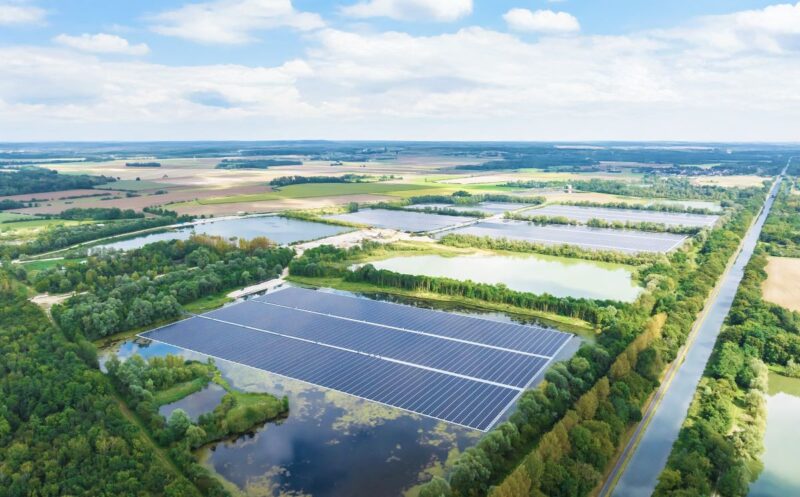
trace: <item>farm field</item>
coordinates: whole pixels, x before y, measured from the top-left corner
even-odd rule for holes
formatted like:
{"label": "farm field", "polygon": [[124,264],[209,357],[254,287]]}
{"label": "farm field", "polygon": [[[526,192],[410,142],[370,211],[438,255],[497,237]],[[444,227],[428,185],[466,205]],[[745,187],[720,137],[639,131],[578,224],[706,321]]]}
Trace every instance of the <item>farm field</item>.
{"label": "farm field", "polygon": [[308,198],[333,196],[369,194],[387,194],[427,189],[425,186],[400,183],[378,182],[370,183],[328,183],[292,185],[261,194],[235,196],[210,199],[199,201],[203,204],[235,203],[282,199],[289,198]]}
{"label": "farm field", "polygon": [[763,285],[763,293],[764,299],[768,301],[794,311],[800,311],[800,259],[796,258],[778,257],[769,257],[766,271],[768,276]]}

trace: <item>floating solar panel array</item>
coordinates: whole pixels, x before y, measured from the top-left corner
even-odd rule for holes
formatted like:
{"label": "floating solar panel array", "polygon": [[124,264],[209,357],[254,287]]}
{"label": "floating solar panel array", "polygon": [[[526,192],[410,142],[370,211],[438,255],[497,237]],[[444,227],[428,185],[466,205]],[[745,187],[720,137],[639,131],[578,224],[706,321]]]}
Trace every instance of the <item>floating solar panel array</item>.
{"label": "floating solar panel array", "polygon": [[324,217],[337,220],[368,225],[375,227],[418,233],[442,229],[474,221],[474,217],[460,216],[455,216],[399,210],[375,209],[363,209],[356,212],[330,215]]}
{"label": "floating solar panel array", "polygon": [[302,381],[434,418],[480,430],[489,430],[572,336],[545,328],[497,322],[408,306],[297,288],[288,288],[255,299],[197,316],[142,334],[147,338]]}
{"label": "floating solar panel array", "polygon": [[721,216],[689,213],[652,211],[648,210],[561,205],[549,205],[529,211],[525,214],[553,217],[563,217],[581,222],[586,222],[592,219],[600,219],[610,222],[623,222],[637,223],[644,222],[660,224],[671,226],[712,227]]}
{"label": "floating solar panel array", "polygon": [[[668,233],[649,232],[630,230],[597,228],[582,226],[540,225],[518,220],[487,220],[468,226],[440,233],[441,237],[451,233],[481,237],[500,238],[526,241],[548,245],[573,245],[592,250],[609,250],[630,253],[650,252],[665,253],[677,248],[686,240],[687,236]],[[536,213],[538,209],[529,213]]]}

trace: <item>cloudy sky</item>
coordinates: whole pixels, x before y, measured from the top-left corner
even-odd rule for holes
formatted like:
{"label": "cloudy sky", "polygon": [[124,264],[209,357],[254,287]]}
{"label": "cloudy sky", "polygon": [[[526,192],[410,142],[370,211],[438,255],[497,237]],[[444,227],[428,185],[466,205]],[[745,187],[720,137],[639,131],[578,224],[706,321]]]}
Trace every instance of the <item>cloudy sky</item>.
{"label": "cloudy sky", "polygon": [[31,140],[314,139],[591,140],[800,141],[800,4],[748,0],[323,0],[0,0],[0,141]]}

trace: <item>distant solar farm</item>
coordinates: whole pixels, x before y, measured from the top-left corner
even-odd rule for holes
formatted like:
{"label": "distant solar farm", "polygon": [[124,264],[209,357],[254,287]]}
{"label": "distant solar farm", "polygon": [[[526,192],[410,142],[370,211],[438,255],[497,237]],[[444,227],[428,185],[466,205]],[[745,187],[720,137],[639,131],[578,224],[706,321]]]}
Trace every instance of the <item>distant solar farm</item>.
{"label": "distant solar farm", "polygon": [[629,230],[594,228],[583,226],[539,225],[523,221],[507,220],[490,220],[481,222],[440,234],[443,235],[453,233],[483,237],[502,238],[552,245],[568,244],[592,250],[610,250],[629,253],[649,252],[664,253],[674,249],[681,245],[688,237],[669,233],[659,233]]}
{"label": "distant solar farm", "polygon": [[298,288],[286,288],[257,298],[200,315],[141,334],[142,337],[334,390],[429,417],[484,431],[490,429],[569,341],[572,335],[547,328],[506,323],[378,301]]}
{"label": "distant solar farm", "polygon": [[643,210],[563,205],[549,205],[526,212],[526,214],[554,217],[563,217],[582,222],[586,222],[593,218],[613,222],[626,222],[637,223],[644,222],[661,224],[669,226],[710,227],[719,219],[719,215],[710,215],[676,212],[664,212]]}

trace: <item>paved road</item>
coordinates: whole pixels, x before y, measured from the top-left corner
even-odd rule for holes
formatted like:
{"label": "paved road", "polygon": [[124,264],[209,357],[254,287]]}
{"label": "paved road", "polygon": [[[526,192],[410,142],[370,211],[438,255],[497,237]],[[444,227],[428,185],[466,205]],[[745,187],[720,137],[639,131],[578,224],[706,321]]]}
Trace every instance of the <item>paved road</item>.
{"label": "paved road", "polygon": [[[685,418],[687,411],[723,323],[730,309],[746,266],[751,257],[765,220],[768,215],[782,179],[782,174],[773,186],[762,211],[756,221],[746,234],[734,263],[723,276],[722,282],[709,303],[706,314],[702,317],[693,342],[689,342],[684,361],[677,366],[677,371],[671,381],[665,380],[656,395],[656,401],[651,404],[635,434],[601,492],[601,496],[607,496],[613,491],[613,497],[640,497],[652,494]],[[610,485],[622,470],[616,488]],[[626,466],[622,466],[632,450],[633,452]]]}

